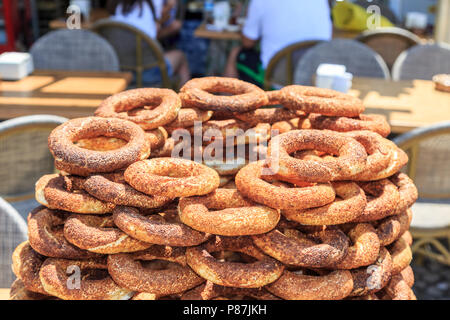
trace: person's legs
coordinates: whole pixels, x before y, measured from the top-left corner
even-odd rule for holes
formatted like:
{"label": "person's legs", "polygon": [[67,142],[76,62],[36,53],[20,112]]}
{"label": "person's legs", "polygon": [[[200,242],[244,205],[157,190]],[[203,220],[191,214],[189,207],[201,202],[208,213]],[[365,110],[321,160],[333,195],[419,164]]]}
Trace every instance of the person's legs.
{"label": "person's legs", "polygon": [[239,46],[232,49],[229,54],[227,64],[225,68],[224,75],[225,77],[238,78],[239,76],[237,68],[237,57],[242,48],[243,47]]}
{"label": "person's legs", "polygon": [[183,52],[179,50],[170,50],[172,51],[165,52],[164,57],[168,60],[172,67],[174,72],[180,79],[180,85],[182,85],[188,81],[190,78],[191,80],[191,75],[189,67],[188,62]]}

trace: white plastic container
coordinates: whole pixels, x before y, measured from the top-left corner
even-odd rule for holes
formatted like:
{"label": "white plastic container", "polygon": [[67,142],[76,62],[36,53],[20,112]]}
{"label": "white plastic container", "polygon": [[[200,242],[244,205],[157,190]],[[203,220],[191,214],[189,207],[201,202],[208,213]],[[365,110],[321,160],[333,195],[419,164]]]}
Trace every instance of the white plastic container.
{"label": "white plastic container", "polygon": [[1,79],[6,80],[19,80],[27,76],[33,72],[34,68],[33,64],[32,57],[29,53],[8,52],[0,55],[0,75]]}
{"label": "white plastic container", "polygon": [[351,73],[346,72],[346,68],[344,65],[328,64],[320,64],[316,70],[316,74],[315,85],[320,88],[332,89],[338,91],[345,93],[351,88],[352,84],[352,79],[353,77]]}

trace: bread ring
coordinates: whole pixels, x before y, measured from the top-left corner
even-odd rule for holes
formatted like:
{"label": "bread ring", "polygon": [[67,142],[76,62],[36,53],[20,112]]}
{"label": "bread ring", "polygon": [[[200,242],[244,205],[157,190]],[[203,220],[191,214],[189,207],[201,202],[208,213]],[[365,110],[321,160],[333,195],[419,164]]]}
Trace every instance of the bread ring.
{"label": "bread ring", "polygon": [[205,122],[211,119],[212,115],[213,115],[213,111],[201,110],[197,108],[181,108],[175,120],[164,126],[170,131],[172,131],[181,128],[193,127],[196,122]]}
{"label": "bread ring", "polygon": [[313,186],[301,188],[292,188],[280,187],[267,182],[262,179],[262,172],[264,161],[250,163],[239,171],[236,176],[235,181],[238,190],[246,197],[254,201],[276,209],[304,209],[326,205],[334,200],[335,196],[335,192],[330,183],[321,183]]}
{"label": "bread ring", "polygon": [[227,176],[234,175],[248,163],[247,159],[237,156],[233,159],[230,160],[225,154],[223,159],[204,159],[203,164],[213,169],[221,176]]}
{"label": "bread ring", "polygon": [[130,206],[142,208],[156,208],[161,207],[170,202],[170,198],[158,196],[149,196],[134,189],[126,183],[123,177],[123,172],[116,172],[116,173],[97,175],[92,175],[85,180],[83,184],[83,189],[98,199],[119,205]]}
{"label": "bread ring", "polygon": [[354,182],[333,182],[332,185],[336,193],[343,200],[337,199],[331,203],[320,207],[301,210],[283,210],[282,214],[289,219],[305,225],[333,225],[346,223],[355,220],[363,214],[366,206],[366,197],[363,190]]}
{"label": "bread ring", "polygon": [[[185,198],[180,199],[179,204],[179,212],[181,221],[185,224],[196,230],[207,233],[225,236],[239,236],[259,234],[267,232],[273,229],[277,224],[280,218],[280,214],[278,211],[262,205],[258,205],[249,200],[245,199],[237,190],[225,189],[218,189],[213,192],[204,196]],[[215,211],[210,211],[210,209],[215,209]]]}
{"label": "bread ring", "polygon": [[[48,145],[51,152],[55,159],[55,164],[56,168],[72,174],[84,176],[94,173],[105,172],[112,172],[126,167],[136,161],[147,158],[150,153],[150,149],[148,140],[146,140],[144,131],[138,126],[132,122],[111,118],[88,117],[73,119],[68,121],[53,130],[48,139]],[[83,139],[95,138],[100,136],[111,137],[126,140],[128,144],[118,149],[104,152],[100,151],[94,151],[81,148],[75,145],[74,142]]]}
{"label": "bread ring", "polygon": [[81,148],[96,151],[109,151],[118,149],[126,145],[127,141],[119,138],[115,138],[109,137],[102,136],[98,137],[85,139],[81,139],[74,142],[75,145]]}
{"label": "bread ring", "polygon": [[252,125],[255,125],[259,123],[267,123],[272,124],[278,122],[284,121],[288,121],[299,116],[296,112],[285,108],[281,108],[275,107],[277,108],[261,108],[247,112],[243,113],[235,113],[234,116],[238,119]]}
{"label": "bread ring", "polygon": [[416,300],[416,297],[406,281],[403,278],[401,274],[397,274],[392,277],[390,281],[383,291],[383,295],[382,299],[399,300]]}
{"label": "bread ring", "polygon": [[31,211],[30,215],[28,217],[28,236],[30,245],[34,250],[43,255],[49,257],[71,259],[84,259],[98,257],[99,255],[81,249],[71,244],[64,238],[63,231],[63,225],[67,217],[65,213],[40,206]]}
{"label": "bread ring", "polygon": [[[325,182],[337,180],[344,180],[364,170],[366,164],[367,154],[363,146],[354,139],[347,137],[342,134],[330,131],[310,130],[295,130],[277,136],[271,139],[268,150],[268,159],[269,165],[279,179],[288,178],[296,179],[308,182]],[[337,155],[337,158],[329,159],[320,162],[308,160],[301,160],[291,157],[290,154],[300,150],[308,150],[310,149],[322,151],[328,154]]]}
{"label": "bread ring", "polygon": [[409,287],[412,288],[414,284],[415,279],[413,270],[410,265],[400,272],[400,274]]}
{"label": "bread ring", "polygon": [[220,297],[238,296],[243,297],[246,299],[250,298],[258,300],[279,300],[281,299],[273,295],[263,288],[241,288],[220,286],[209,281],[205,282],[207,283],[201,285],[186,292],[182,295],[181,300],[211,300]]}
{"label": "bread ring", "polygon": [[150,144],[150,150],[156,150],[161,148],[165,145],[166,141],[168,138],[168,133],[164,127],[158,127],[158,128],[151,130],[145,131],[145,135]]}
{"label": "bread ring", "polygon": [[181,107],[181,102],[178,96],[173,90],[156,88],[139,88],[121,92],[110,97],[103,101],[95,112],[95,116],[107,118],[118,118],[131,121],[137,124],[146,130],[153,129],[171,122],[175,120]]}
{"label": "bread ring", "polygon": [[[40,278],[44,288],[48,292],[52,295],[65,300],[125,300],[130,299],[133,293],[129,290],[120,288],[106,272],[100,272],[107,268],[105,259],[72,260],[48,258],[43,264],[40,270]],[[70,267],[77,267],[81,270],[80,288],[73,288],[69,286],[70,280],[66,272],[70,272]],[[88,271],[87,276],[83,276],[83,271]],[[95,278],[90,279],[89,275],[91,275]]]}
{"label": "bread ring", "polygon": [[397,210],[396,209],[397,214],[403,212],[409,208],[415,203],[418,198],[418,191],[412,180],[405,174],[400,172],[389,178],[398,188],[400,198],[398,203]]}
{"label": "bread ring", "polygon": [[[154,246],[144,251],[130,254],[117,254],[108,256],[108,270],[115,282],[122,287],[127,288],[134,291],[150,293],[161,296],[177,293],[180,293],[199,285],[206,280],[197,276],[190,268],[186,266],[185,248],[175,248],[164,246]],[[148,261],[157,260],[163,260],[173,262],[167,269],[157,270],[141,265],[140,260]]]}
{"label": "bread ring", "polygon": [[384,169],[380,171],[375,173],[371,172],[368,176],[364,178],[360,177],[352,177],[352,179],[363,181],[372,181],[379,180],[390,177],[400,171],[403,166],[408,162],[408,157],[406,153],[401,149],[396,146],[392,141],[385,139],[385,144],[390,150],[390,162],[388,166]]}
{"label": "bread ring", "polygon": [[380,243],[376,233],[376,230],[369,224],[360,223],[351,228],[347,236],[352,240],[353,245],[348,248],[347,255],[341,261],[333,265],[333,269],[354,269],[373,264],[376,260],[379,254],[380,248]]}
{"label": "bread ring", "polygon": [[435,89],[441,91],[446,92],[450,92],[450,74],[439,74],[433,76],[432,81],[433,81],[435,85]]}
{"label": "bread ring", "polygon": [[[268,99],[266,94],[263,90],[256,86],[247,82],[232,78],[216,77],[205,77],[189,80],[180,90],[180,97],[184,107],[197,107],[205,110],[239,112],[244,112],[256,109],[268,103]],[[232,94],[232,96],[219,96],[213,94],[218,92]]]}
{"label": "bread ring", "polygon": [[276,122],[272,124],[272,131],[277,132],[280,134],[299,129],[310,129],[308,123],[309,125],[309,121],[307,118],[303,117],[297,117],[286,121],[282,121]]}
{"label": "bread ring", "polygon": [[392,216],[386,218],[378,222],[378,226],[376,228],[378,237],[380,241],[381,246],[386,246],[392,243],[400,238],[409,228],[412,218],[412,213],[411,209],[408,209],[402,213]]}
{"label": "bread ring", "polygon": [[340,270],[334,271],[326,275],[318,276],[314,276],[299,274],[285,270],[281,277],[276,281],[266,286],[267,290],[273,294],[287,300],[341,300],[348,296],[352,290],[353,284],[351,273],[346,270]]}
{"label": "bread ring", "polygon": [[379,291],[387,285],[391,278],[392,260],[388,250],[383,247],[380,250],[379,256],[375,263],[367,267],[363,267],[356,269],[350,270],[353,278],[353,289],[350,296],[360,296],[369,295],[375,293]]}
{"label": "bread ring", "polygon": [[[204,244],[194,247],[190,247],[186,249],[186,257],[188,265],[198,274],[202,277],[216,284],[229,287],[252,288],[259,288],[278,279],[284,270],[284,266],[279,262],[272,258],[265,255],[253,245],[251,238],[247,237],[221,237],[217,236]],[[209,253],[226,250],[244,253],[258,260],[252,263],[219,262]]]}
{"label": "bread ring", "polygon": [[119,206],[113,211],[114,223],[123,231],[132,237],[147,243],[175,246],[193,246],[204,242],[208,239],[210,235],[199,232],[177,221],[171,221],[172,219],[165,218],[159,215],[143,216],[137,208]]}
{"label": "bread ring", "polygon": [[315,129],[326,130],[331,130],[341,132],[345,132],[363,130],[368,130],[379,134],[384,137],[387,137],[390,133],[390,126],[386,120],[385,116],[381,115],[373,114],[361,114],[358,116],[353,118],[343,117],[329,117],[314,113],[307,116],[311,124],[311,128]]}
{"label": "bread ring", "polygon": [[[62,176],[58,174],[53,174],[51,175],[45,175],[38,180],[35,186],[35,196],[37,201],[41,204],[49,208],[84,214],[103,214],[111,212],[115,206],[113,203],[105,202],[95,198],[83,190],[76,188],[67,188],[67,186],[73,179],[81,180],[81,178],[68,176]],[[78,181],[77,184],[81,184]]]}
{"label": "bread ring", "polygon": [[172,157],[172,150],[173,152],[175,146],[175,142],[173,138],[168,138],[165,142],[163,146],[161,148],[153,150],[150,155],[150,158],[171,157]]}
{"label": "bread ring", "polygon": [[128,167],[124,174],[124,178],[131,186],[137,190],[150,195],[157,195],[172,198],[207,194],[218,188],[220,181],[219,175],[212,169],[189,160],[170,158],[157,158],[154,159],[136,162]]}
{"label": "bread ring", "polygon": [[[405,231],[407,232],[404,232],[401,236],[406,242],[409,246],[411,246],[413,242],[413,238],[411,233],[409,231]],[[412,219],[412,211],[410,211],[411,215],[410,217],[409,215],[410,223]]]}
{"label": "bread ring", "polygon": [[358,183],[366,194],[367,204],[362,214],[352,222],[367,222],[379,220],[397,213],[397,207],[400,200],[400,196],[397,187],[387,179],[378,180],[378,181]]}
{"label": "bread ring", "polygon": [[396,241],[388,247],[388,249],[392,257],[392,274],[397,274],[407,267],[408,267],[412,260],[412,252],[410,247],[406,241],[402,236]]}
{"label": "bread ring", "polygon": [[252,236],[254,244],[265,253],[282,262],[287,265],[292,265],[313,268],[323,268],[340,261],[346,255],[348,247],[348,238],[340,229],[328,228],[323,230],[307,234],[306,235],[295,229],[284,233],[279,230],[274,230],[264,234]]}
{"label": "bread ring", "polygon": [[296,110],[300,110],[309,113],[316,113],[328,116],[334,116],[357,117],[364,111],[364,106],[361,100],[355,97],[342,93],[333,90],[320,88],[296,85],[289,85],[280,90],[280,101],[285,107]]}
{"label": "bread ring", "polygon": [[346,135],[356,140],[363,145],[368,155],[365,169],[361,172],[351,177],[350,179],[356,181],[363,181],[374,180],[373,177],[381,171],[387,168],[391,164],[392,148],[389,144],[389,141],[385,139],[377,133],[368,131],[353,131],[345,133]]}
{"label": "bread ring", "polygon": [[25,241],[18,245],[14,251],[12,255],[12,268],[13,272],[16,276],[21,281],[23,286],[28,290],[34,293],[38,293],[48,295],[42,286],[39,276],[39,271],[42,264],[46,258],[40,254],[35,251],[30,245],[28,241]]}
{"label": "bread ring", "polygon": [[64,225],[64,236],[69,242],[82,249],[101,254],[112,254],[124,252],[132,252],[142,250],[149,248],[152,245],[132,238],[114,226],[113,220],[111,216],[104,216],[70,215],[67,219]]}
{"label": "bread ring", "polygon": [[30,291],[26,288],[24,284],[20,279],[16,279],[12,284],[11,286],[9,300],[56,300],[57,298],[48,295]]}

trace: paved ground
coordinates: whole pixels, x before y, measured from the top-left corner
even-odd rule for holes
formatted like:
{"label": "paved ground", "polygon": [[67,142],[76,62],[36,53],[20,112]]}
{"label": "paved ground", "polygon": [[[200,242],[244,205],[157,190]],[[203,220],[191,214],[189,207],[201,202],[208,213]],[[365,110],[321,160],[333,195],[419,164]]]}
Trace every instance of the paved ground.
{"label": "paved ground", "polygon": [[438,263],[427,259],[425,259],[422,266],[413,262],[412,266],[415,276],[415,284],[413,288],[414,292],[418,300],[450,300],[450,267]]}

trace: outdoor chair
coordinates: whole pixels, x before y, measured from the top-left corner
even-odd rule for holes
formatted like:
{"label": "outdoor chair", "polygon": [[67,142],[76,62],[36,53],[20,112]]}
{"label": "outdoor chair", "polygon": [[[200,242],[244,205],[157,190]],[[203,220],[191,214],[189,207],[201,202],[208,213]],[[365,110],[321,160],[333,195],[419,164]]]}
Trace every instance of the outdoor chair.
{"label": "outdoor chair", "polygon": [[358,77],[371,77],[389,79],[390,75],[388,68],[380,55],[367,46],[355,40],[343,39],[335,39],[330,41],[320,43],[307,51],[301,58],[295,67],[294,78],[294,83],[301,85],[313,85],[312,80],[319,65],[323,63],[338,64],[347,66],[347,71]]}
{"label": "outdoor chair", "polygon": [[56,70],[104,71],[119,71],[119,60],[116,53],[111,45],[101,37],[94,33],[87,30],[74,30],[65,29],[50,32],[39,39],[32,47],[30,51],[33,58],[35,69]]}
{"label": "outdoor chair", "polygon": [[144,70],[156,67],[160,69],[162,82],[158,85],[168,88],[172,88],[172,83],[168,73],[168,70],[161,45],[140,30],[126,23],[114,21],[110,19],[104,19],[97,22],[92,26],[91,30],[97,33],[108,41],[115,49],[119,58],[121,70],[134,72],[136,76],[136,87],[149,86],[155,86],[159,84],[151,83],[143,83],[142,74]]}
{"label": "outdoor chair", "polygon": [[418,79],[431,80],[434,75],[443,73],[450,74],[450,45],[442,43],[437,44],[417,45],[402,53],[397,59],[393,67],[392,76],[394,80],[407,80]]}
{"label": "outdoor chair", "polygon": [[278,89],[284,86],[293,84],[294,78],[294,67],[306,51],[320,42],[319,40],[313,40],[309,41],[303,41],[292,44],[282,49],[271,58],[265,72],[264,86],[265,90]]}
{"label": "outdoor chair", "polygon": [[390,70],[391,70],[398,56],[404,51],[412,47],[421,43],[421,39],[413,33],[405,29],[394,27],[387,27],[383,28],[379,28],[372,30],[367,30],[362,33],[355,39],[367,45],[381,56]]}
{"label": "outdoor chair", "polygon": [[418,189],[420,199],[412,206],[413,218],[410,230],[414,239],[412,251],[420,256],[425,256],[444,264],[450,265],[450,253],[449,249],[450,243],[450,120],[426,127],[418,128],[395,138],[394,142],[408,153],[409,159],[406,172],[414,181]]}
{"label": "outdoor chair", "polygon": [[0,288],[9,288],[16,277],[13,273],[11,268],[12,262],[12,254],[17,246],[24,241],[27,240],[27,225],[25,221],[13,207],[6,201],[0,197]]}
{"label": "outdoor chair", "polygon": [[0,169],[0,196],[13,203],[13,206],[20,212],[22,216],[26,217],[29,211],[39,204],[34,199],[34,187],[35,183],[42,175],[49,174],[54,172],[54,160],[48,149],[48,136],[53,129],[68,119],[62,117],[49,115],[32,115],[11,119],[0,123]]}

